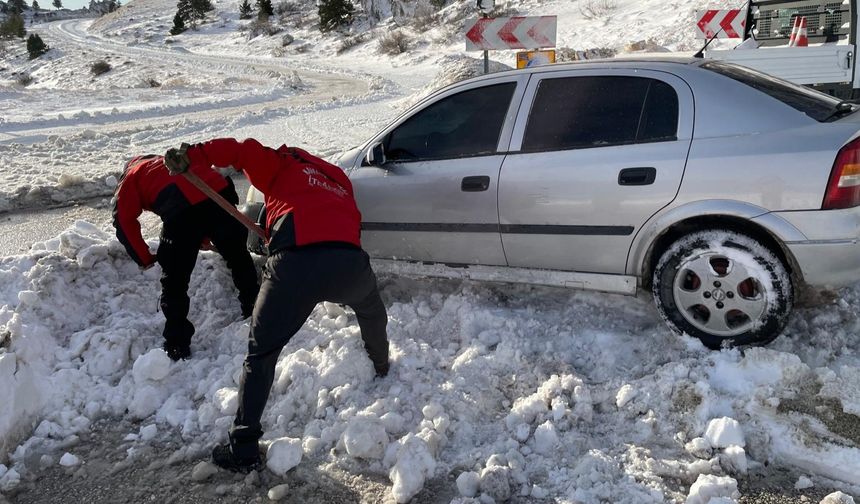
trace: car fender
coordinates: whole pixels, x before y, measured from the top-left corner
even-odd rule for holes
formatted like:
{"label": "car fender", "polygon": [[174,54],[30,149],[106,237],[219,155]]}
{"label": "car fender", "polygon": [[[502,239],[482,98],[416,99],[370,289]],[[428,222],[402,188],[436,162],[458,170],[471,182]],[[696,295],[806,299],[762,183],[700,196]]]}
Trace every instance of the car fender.
{"label": "car fender", "polygon": [[[705,216],[739,218],[755,224],[764,229],[783,245],[787,241],[800,241],[808,239],[798,229],[784,219],[762,207],[741,201],[729,200],[702,200],[665,208],[651,217],[638,231],[632,243],[628,256],[626,271],[628,275],[641,276],[657,240],[673,226],[688,219]],[[785,246],[781,245],[786,253]]]}

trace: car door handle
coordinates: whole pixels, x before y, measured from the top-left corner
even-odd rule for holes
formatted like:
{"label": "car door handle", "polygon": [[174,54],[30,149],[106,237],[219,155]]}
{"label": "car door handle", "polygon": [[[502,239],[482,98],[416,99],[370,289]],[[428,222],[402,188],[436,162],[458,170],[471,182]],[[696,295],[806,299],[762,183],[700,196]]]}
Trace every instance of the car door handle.
{"label": "car door handle", "polygon": [[485,191],[489,188],[490,182],[490,176],[470,176],[462,179],[461,188],[462,192],[476,192]]}
{"label": "car door handle", "polygon": [[625,168],[620,171],[618,177],[618,185],[628,185],[633,186],[653,184],[656,178],[656,169],[652,167],[637,167],[633,168]]}

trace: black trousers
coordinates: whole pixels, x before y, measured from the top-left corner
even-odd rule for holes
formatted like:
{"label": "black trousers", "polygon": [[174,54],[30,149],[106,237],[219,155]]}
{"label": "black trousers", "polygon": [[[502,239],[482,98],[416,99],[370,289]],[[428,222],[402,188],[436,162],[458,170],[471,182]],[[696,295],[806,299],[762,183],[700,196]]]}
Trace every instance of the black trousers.
{"label": "black trousers", "polygon": [[162,270],[161,279],[162,291],[160,299],[160,306],[166,320],[163,332],[166,346],[176,348],[188,347],[195,328],[187,318],[190,304],[187,290],[200,245],[207,236],[226,262],[239,293],[238,297],[244,315],[250,315],[259,290],[256,268],[246,247],[247,229],[233,217],[209,199],[187,208],[163,224],[157,258]]}
{"label": "black trousers", "polygon": [[387,316],[367,254],[361,249],[345,244],[316,244],[309,246],[283,250],[272,255],[267,262],[263,275],[263,281],[252,319],[248,353],[244,362],[239,391],[239,408],[230,435],[233,453],[238,457],[249,458],[257,455],[257,443],[263,432],[260,421],[273,383],[276,364],[282,349],[302,326],[317,304],[322,301],[346,304],[353,309],[357,317],[366,351],[376,368],[388,364],[389,350],[386,332]]}

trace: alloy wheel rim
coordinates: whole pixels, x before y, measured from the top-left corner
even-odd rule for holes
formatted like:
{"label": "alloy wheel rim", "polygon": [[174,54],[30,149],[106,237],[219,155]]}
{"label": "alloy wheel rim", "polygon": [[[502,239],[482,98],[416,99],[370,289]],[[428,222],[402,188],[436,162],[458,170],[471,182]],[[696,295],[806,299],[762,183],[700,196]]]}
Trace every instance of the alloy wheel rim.
{"label": "alloy wheel rim", "polygon": [[713,252],[708,252],[685,259],[678,268],[673,284],[673,295],[676,306],[684,319],[697,329],[710,334],[722,337],[736,336],[752,329],[763,319],[768,305],[765,290],[756,274],[740,262],[725,255]]}

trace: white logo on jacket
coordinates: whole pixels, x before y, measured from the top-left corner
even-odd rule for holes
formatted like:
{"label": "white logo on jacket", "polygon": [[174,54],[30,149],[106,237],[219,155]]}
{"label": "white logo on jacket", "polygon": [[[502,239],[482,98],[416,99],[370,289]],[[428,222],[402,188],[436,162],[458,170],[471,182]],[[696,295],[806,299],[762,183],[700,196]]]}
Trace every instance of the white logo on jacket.
{"label": "white logo on jacket", "polygon": [[311,187],[319,187],[336,194],[341,197],[347,196],[347,191],[338,185],[334,185],[327,182],[325,174],[311,167],[307,166],[302,170],[308,177],[308,185]]}

